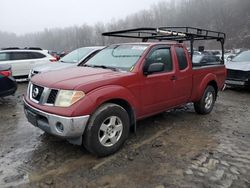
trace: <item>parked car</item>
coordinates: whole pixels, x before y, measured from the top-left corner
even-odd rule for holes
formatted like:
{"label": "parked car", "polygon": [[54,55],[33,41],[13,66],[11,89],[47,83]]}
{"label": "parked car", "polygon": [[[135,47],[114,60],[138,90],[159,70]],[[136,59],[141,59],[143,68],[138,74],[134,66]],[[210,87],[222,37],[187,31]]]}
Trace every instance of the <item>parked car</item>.
{"label": "parked car", "polygon": [[9,65],[0,65],[0,97],[4,97],[9,95],[13,95],[16,92],[17,86],[15,79],[12,76],[11,66]]}
{"label": "parked car", "polygon": [[[193,54],[194,55],[201,55],[202,53],[198,51],[194,51]],[[190,51],[190,53],[191,53],[191,52]]]}
{"label": "parked car", "polygon": [[59,57],[61,58],[68,54],[68,52],[63,51],[59,53]]}
{"label": "parked car", "polygon": [[[200,55],[203,54],[199,51],[194,50],[193,53],[193,55]],[[191,52],[189,48],[186,49],[188,49],[188,52],[191,56]]]}
{"label": "parked car", "polygon": [[38,66],[46,64],[51,64],[51,62],[55,62],[56,58],[53,57],[44,50],[36,49],[32,48],[32,49],[25,48],[27,49],[11,48],[7,48],[0,51],[0,65],[4,65],[8,64],[12,66],[12,73],[15,78],[21,78],[28,77],[30,70],[35,67]]}
{"label": "parked car", "polygon": [[236,87],[246,87],[250,88],[250,50],[248,50],[242,52],[236,56],[230,61],[226,63],[227,73],[227,78],[225,83],[229,86]]}
{"label": "parked car", "polygon": [[236,55],[237,54],[229,53],[225,53],[224,56],[224,60],[226,63],[232,60]]}
{"label": "parked car", "polygon": [[105,48],[101,46],[97,46],[95,47],[87,47],[79,48],[66,55],[57,62],[57,63],[36,67],[31,70],[29,76],[29,80],[33,76],[40,73],[45,72],[56,70],[58,70],[72,67],[79,66],[86,62],[86,61],[92,57],[102,49]]}
{"label": "parked car", "polygon": [[213,55],[206,55],[202,54],[204,55],[194,55],[192,61],[194,66],[209,65],[216,64],[220,64],[220,62],[221,64],[220,57]]}
{"label": "parked car", "polygon": [[[28,94],[24,98],[24,107],[26,116],[29,122],[48,133],[67,139],[71,143],[81,145],[83,144],[89,151],[99,156],[107,156],[117,151],[123,144],[127,138],[131,128],[136,130],[136,121],[179,106],[193,101],[195,110],[199,114],[209,114],[212,110],[219,90],[223,88],[226,75],[226,70],[224,64],[220,64],[198,68],[193,68],[190,56],[184,44],[180,43],[154,42],[142,42],[140,43],[135,43],[113,44],[101,51],[92,58],[82,67],[70,68],[63,71],[56,71],[44,73],[33,77],[28,88]],[[154,37],[159,40],[179,40],[181,35],[181,40],[190,40],[185,34],[176,32],[172,33],[169,28],[152,29],[148,28],[138,28],[138,29],[113,32],[102,34],[108,36],[117,36],[138,38],[147,41],[145,35],[139,35],[145,32],[151,40]],[[205,33],[204,39],[219,41],[224,45],[224,33],[218,33],[217,37],[210,36],[208,31],[197,29],[197,33]],[[201,38],[201,35],[192,34],[193,40]],[[186,32],[190,29],[185,27],[183,32]]]}
{"label": "parked car", "polygon": [[221,56],[222,53],[221,50],[210,50],[211,54],[214,55]]}
{"label": "parked car", "polygon": [[48,50],[48,53],[52,56],[56,58],[56,60],[57,62],[60,58],[60,53],[59,55],[56,51]]}

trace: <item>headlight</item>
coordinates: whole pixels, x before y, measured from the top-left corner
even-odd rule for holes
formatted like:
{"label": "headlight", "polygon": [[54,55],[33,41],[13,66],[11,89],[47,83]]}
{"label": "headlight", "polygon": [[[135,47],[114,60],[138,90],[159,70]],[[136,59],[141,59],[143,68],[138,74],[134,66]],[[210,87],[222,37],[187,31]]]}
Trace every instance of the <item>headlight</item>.
{"label": "headlight", "polygon": [[85,93],[81,91],[65,90],[60,90],[58,94],[55,102],[55,106],[62,107],[68,107],[75,103],[81,99],[85,96]]}

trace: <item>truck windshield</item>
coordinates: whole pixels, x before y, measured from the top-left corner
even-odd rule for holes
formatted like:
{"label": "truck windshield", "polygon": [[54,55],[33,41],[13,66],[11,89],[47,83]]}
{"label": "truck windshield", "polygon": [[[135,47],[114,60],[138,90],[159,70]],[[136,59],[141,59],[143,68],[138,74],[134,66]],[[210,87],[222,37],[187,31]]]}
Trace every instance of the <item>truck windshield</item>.
{"label": "truck windshield", "polygon": [[235,62],[239,62],[250,61],[250,51],[246,51],[242,52],[236,56],[232,59],[233,63],[235,60]]}
{"label": "truck windshield", "polygon": [[93,52],[93,49],[89,48],[80,48],[78,49],[77,49],[71,52],[65,56],[61,59],[60,58],[60,62],[65,63],[77,63],[83,58],[88,55],[92,50]]}
{"label": "truck windshield", "polygon": [[134,66],[148,46],[148,45],[127,44],[123,44],[121,45],[112,45],[99,52],[99,53],[92,58],[85,64],[86,66],[99,67],[107,67],[119,69],[125,71],[130,71],[133,66]]}

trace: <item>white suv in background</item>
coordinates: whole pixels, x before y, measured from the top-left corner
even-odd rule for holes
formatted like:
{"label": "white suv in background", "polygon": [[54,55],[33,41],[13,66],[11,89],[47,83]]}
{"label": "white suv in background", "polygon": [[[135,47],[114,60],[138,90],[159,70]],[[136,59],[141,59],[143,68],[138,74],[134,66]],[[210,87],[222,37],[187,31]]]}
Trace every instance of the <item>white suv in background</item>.
{"label": "white suv in background", "polygon": [[7,64],[12,66],[12,75],[17,78],[21,78],[28,77],[30,70],[38,66],[44,65],[45,64],[49,64],[56,61],[56,58],[52,56],[45,50],[44,50],[37,48],[27,48],[23,49],[17,48],[5,48],[0,51],[0,65],[4,65]]}

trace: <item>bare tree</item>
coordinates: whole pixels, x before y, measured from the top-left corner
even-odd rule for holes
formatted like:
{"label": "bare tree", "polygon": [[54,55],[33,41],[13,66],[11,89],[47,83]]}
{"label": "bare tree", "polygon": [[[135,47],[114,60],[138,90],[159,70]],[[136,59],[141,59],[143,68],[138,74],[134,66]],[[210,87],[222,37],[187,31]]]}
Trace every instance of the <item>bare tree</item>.
{"label": "bare tree", "polygon": [[69,51],[83,46],[100,45],[105,45],[120,42],[127,42],[132,41],[127,39],[111,38],[101,36],[101,32],[138,27],[180,26],[193,26],[222,31],[227,34],[227,40],[226,47],[231,48],[242,47],[249,48],[250,44],[250,36],[249,32],[250,26],[250,4],[249,0],[185,0],[170,0],[168,1],[163,1],[152,5],[151,9],[140,11],[137,13],[130,15],[123,19],[113,20],[107,24],[99,23],[93,26],[85,24],[78,26],[63,28],[46,29],[42,32],[25,34],[26,35],[18,36],[13,33],[0,32],[0,47],[19,46],[19,47],[32,46],[38,46],[47,49],[62,51],[66,50]]}

